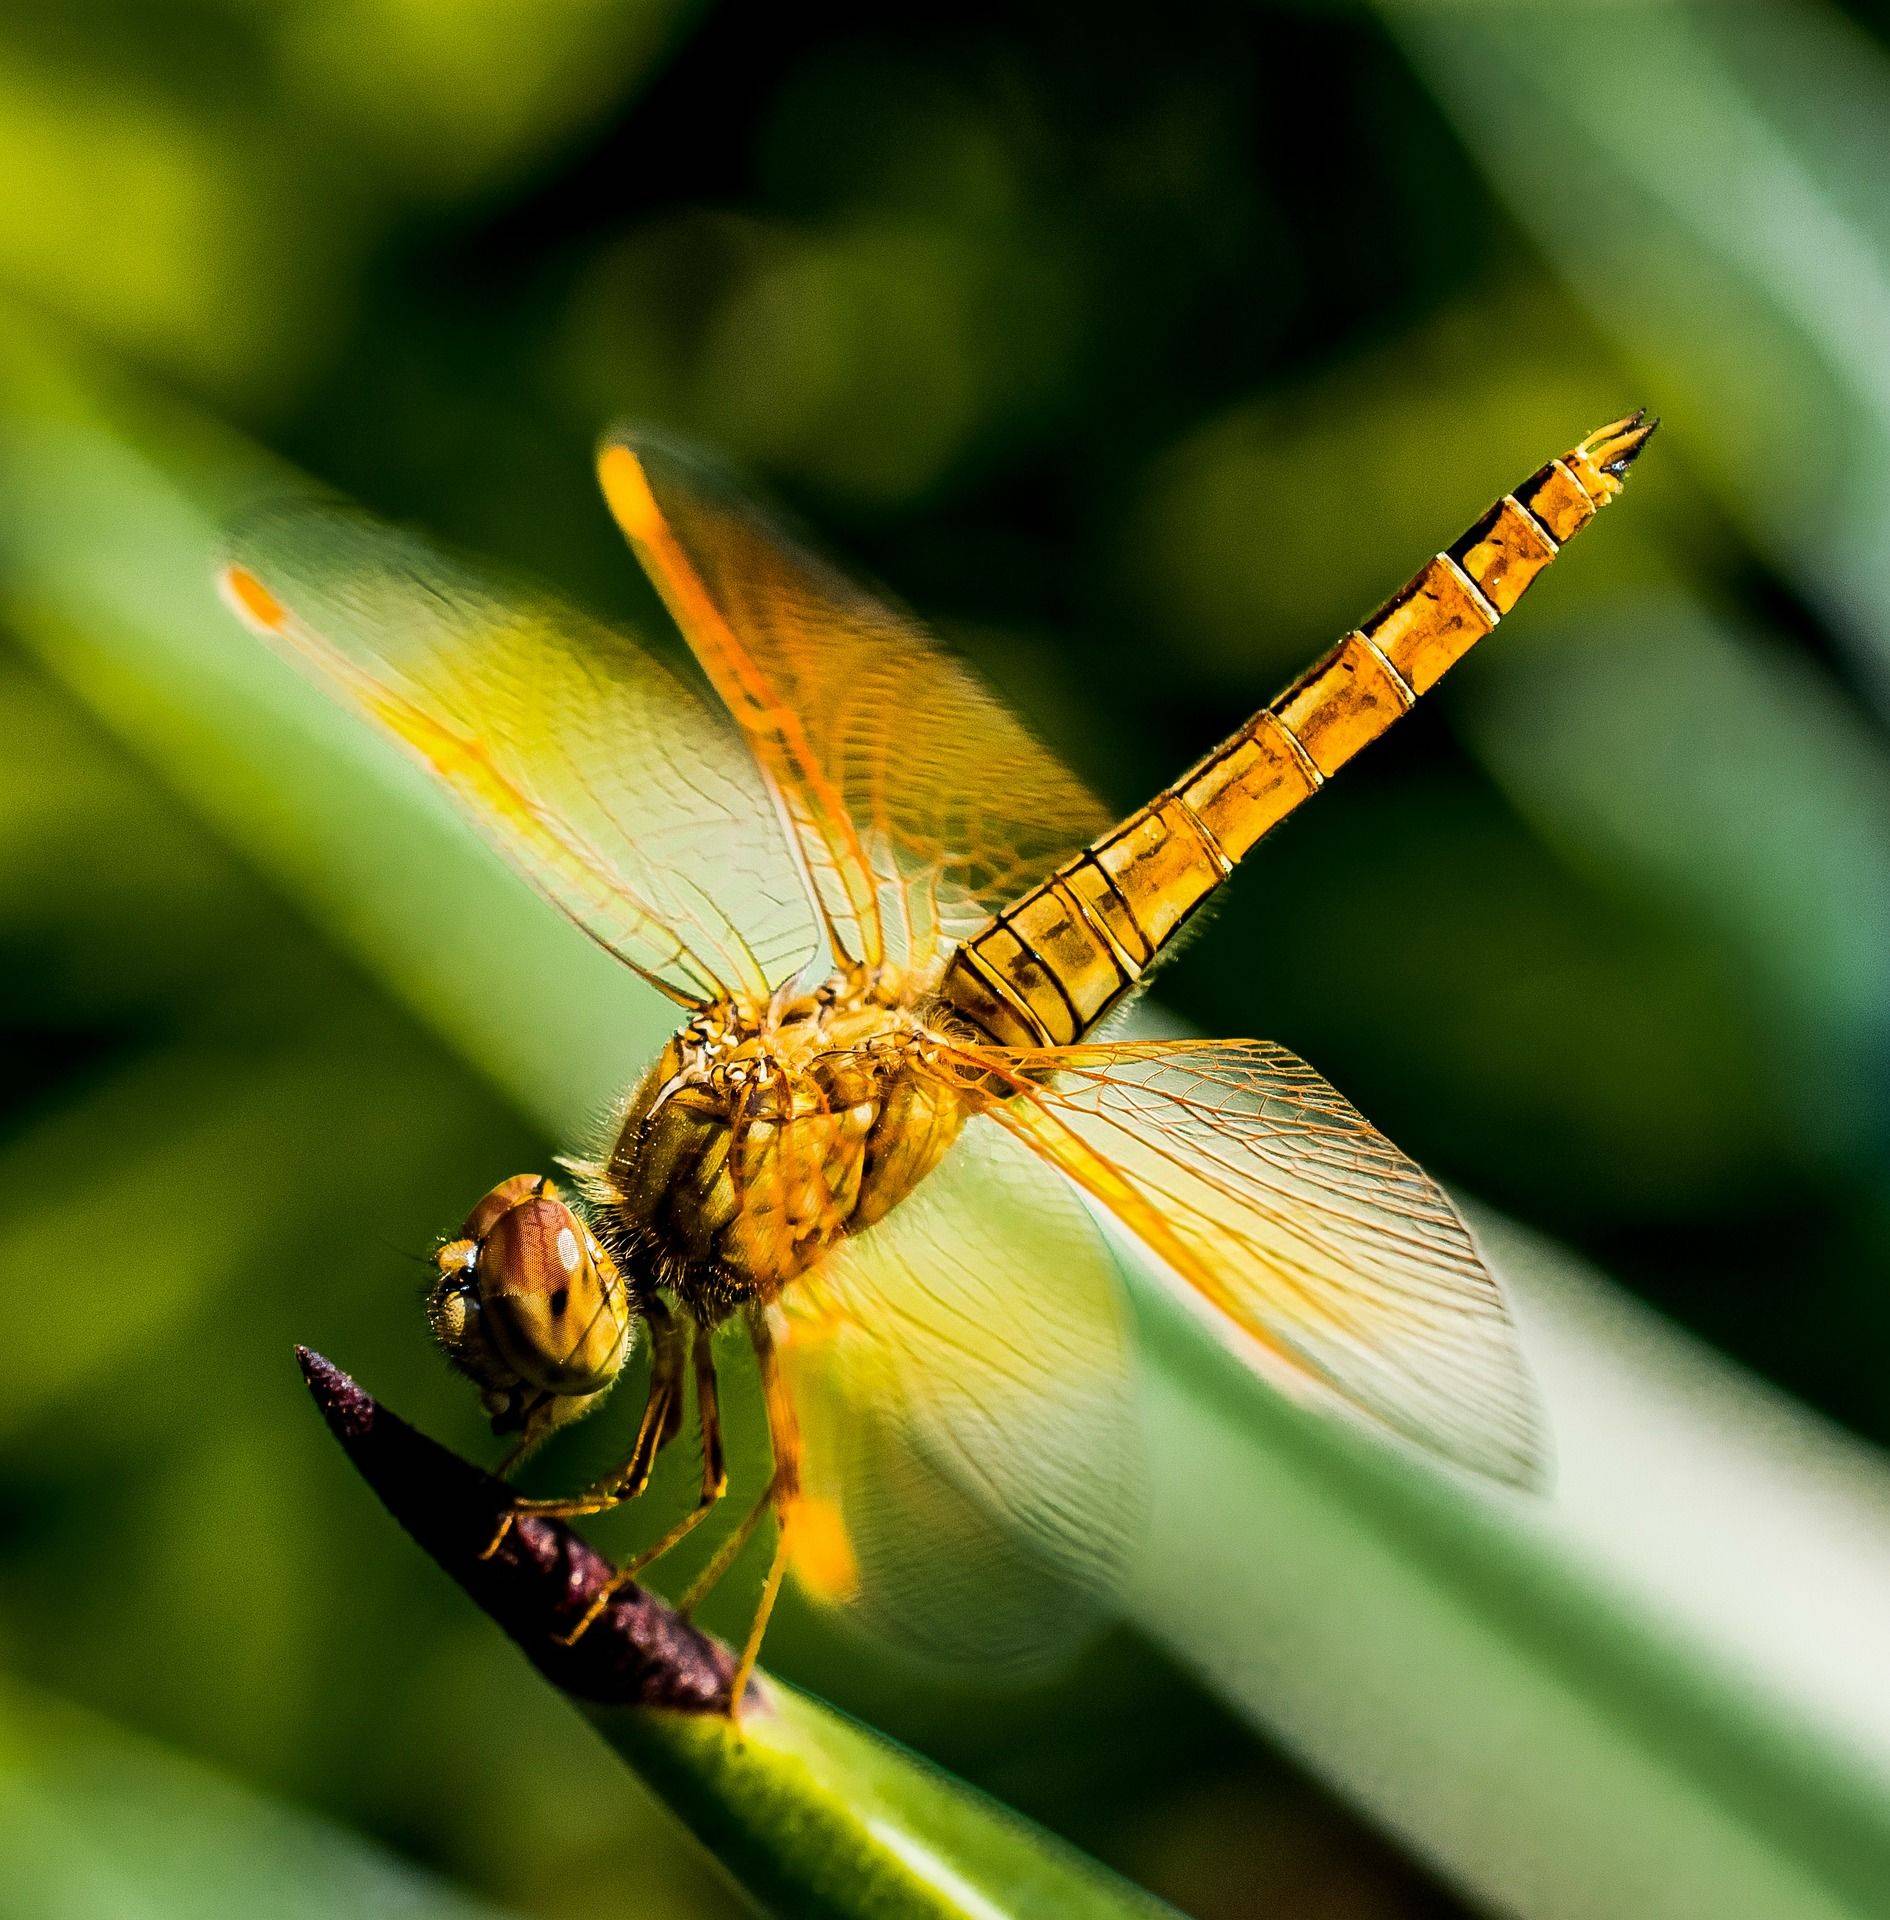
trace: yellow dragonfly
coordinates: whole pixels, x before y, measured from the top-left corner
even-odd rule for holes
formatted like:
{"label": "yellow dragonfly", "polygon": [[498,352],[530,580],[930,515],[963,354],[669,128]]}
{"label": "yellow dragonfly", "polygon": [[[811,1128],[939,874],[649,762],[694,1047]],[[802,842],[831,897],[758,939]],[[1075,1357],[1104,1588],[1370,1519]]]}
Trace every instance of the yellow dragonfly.
{"label": "yellow dragonfly", "polygon": [[719,708],[619,632],[341,506],[278,509],[241,534],[221,582],[232,607],[319,683],[419,756],[496,848],[581,928],[679,1008],[681,1022],[567,1192],[535,1174],[498,1184],[439,1252],[429,1325],[519,1457],[555,1429],[591,1411],[647,1344],[648,1396],[623,1464],[587,1491],[514,1511],[593,1514],[641,1493],[693,1396],[704,1464],[697,1504],[616,1574],[619,1585],[691,1532],[726,1490],[711,1334],[733,1321],[752,1341],[769,1421],[773,1472],[763,1495],[719,1543],[683,1604],[695,1605],[772,1514],[774,1551],[739,1664],[738,1701],[784,1575],[941,1655],[1025,1660],[1082,1627],[1118,1582],[1134,1534],[1139,1472],[1124,1306],[1096,1210],[1128,1229],[1256,1369],[1497,1479],[1526,1484],[1540,1471],[1535,1402],[1499,1287],[1443,1191],[1304,1063],[1264,1042],[1096,1038],[1245,854],[1492,629],[1566,543],[1615,495],[1654,423],[1635,413],[1540,468],[1249,723],[1120,824],[919,626],[802,549],[747,498],[660,438],[618,435],[599,454],[604,497],[690,644]]}

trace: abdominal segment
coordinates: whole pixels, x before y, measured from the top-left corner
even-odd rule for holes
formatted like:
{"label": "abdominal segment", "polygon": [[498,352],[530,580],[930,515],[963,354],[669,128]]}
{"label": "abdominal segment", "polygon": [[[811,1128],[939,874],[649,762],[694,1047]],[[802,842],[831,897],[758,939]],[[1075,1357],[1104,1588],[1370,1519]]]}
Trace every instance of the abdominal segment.
{"label": "abdominal segment", "polygon": [[1639,414],[1603,428],[1504,496],[1360,627],[1172,786],[999,913],[955,951],[940,996],[958,1017],[999,1045],[1034,1049],[1079,1041],[1136,987],[1196,910],[1220,887],[1246,853],[1354,755],[1382,733],[1507,614],[1570,538],[1619,493],[1623,474],[1654,428]]}

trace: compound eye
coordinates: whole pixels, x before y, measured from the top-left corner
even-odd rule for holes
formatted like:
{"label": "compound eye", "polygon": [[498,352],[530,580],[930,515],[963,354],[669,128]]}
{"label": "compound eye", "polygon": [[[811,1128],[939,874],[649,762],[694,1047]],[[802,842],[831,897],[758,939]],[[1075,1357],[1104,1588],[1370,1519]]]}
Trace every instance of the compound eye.
{"label": "compound eye", "polygon": [[470,1242],[476,1245],[484,1239],[501,1217],[522,1203],[543,1194],[555,1196],[555,1189],[543,1175],[521,1174],[503,1181],[484,1196],[473,1209],[455,1237],[455,1242]]}
{"label": "compound eye", "polygon": [[624,1364],[630,1327],[629,1304],[616,1266],[582,1220],[554,1196],[539,1194],[511,1206],[494,1221],[480,1243],[474,1273],[485,1329],[494,1346],[522,1380],[541,1390],[560,1395],[589,1394],[607,1386]]}

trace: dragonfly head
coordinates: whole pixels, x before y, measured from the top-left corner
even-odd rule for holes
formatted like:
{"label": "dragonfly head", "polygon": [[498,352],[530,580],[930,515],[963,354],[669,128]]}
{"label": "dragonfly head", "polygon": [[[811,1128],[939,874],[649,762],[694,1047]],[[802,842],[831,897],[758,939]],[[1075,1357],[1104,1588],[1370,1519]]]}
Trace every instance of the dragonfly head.
{"label": "dragonfly head", "polygon": [[542,1176],[520,1174],[492,1189],[470,1213],[457,1235],[440,1248],[427,1310],[433,1336],[456,1367],[475,1381],[497,1432],[547,1430],[579,1415],[615,1381],[632,1349],[638,1318],[634,1301],[614,1261],[587,1224]]}

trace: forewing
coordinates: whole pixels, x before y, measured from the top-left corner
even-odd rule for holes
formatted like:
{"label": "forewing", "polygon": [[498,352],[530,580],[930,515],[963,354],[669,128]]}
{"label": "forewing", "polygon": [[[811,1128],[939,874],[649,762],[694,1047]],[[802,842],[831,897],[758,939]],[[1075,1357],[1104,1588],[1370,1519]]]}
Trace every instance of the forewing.
{"label": "forewing", "polygon": [[605,446],[599,468],[612,509],[780,795],[825,906],[836,942],[857,959],[919,965],[937,958],[1108,826],[1090,794],[979,682],[920,627],[799,546],[770,518],[688,455],[647,436],[625,435]]}
{"label": "forewing", "polygon": [[1120,1285],[1110,1250],[1067,1181],[997,1129],[976,1120],[914,1195],[784,1295],[789,1330],[783,1356],[805,1440],[803,1509],[791,1537],[796,1575],[816,1596],[854,1609],[872,1628],[939,1659],[1038,1665],[1083,1636],[1118,1585],[1142,1516],[1141,1448]]}
{"label": "forewing", "polygon": [[806,961],[818,943],[814,912],[751,754],[723,716],[621,633],[535,590],[502,579],[342,505],[313,504],[275,509],[248,522],[234,538],[224,587],[235,608],[319,684],[394,737],[432,771],[491,843],[597,941],[675,996],[695,1003],[738,991],[761,997]]}
{"label": "forewing", "polygon": [[1163,1259],[1241,1340],[1237,1344],[1290,1382],[1315,1382],[1361,1412],[1453,1461],[1514,1484],[1536,1484],[1544,1470],[1536,1402],[1503,1297],[1460,1216],[1439,1187],[1311,1069],[1282,1049],[1255,1041],[1126,1044],[969,1055],[960,1064],[997,1093],[989,1113],[1067,1173]]}

